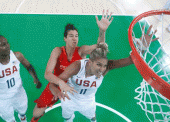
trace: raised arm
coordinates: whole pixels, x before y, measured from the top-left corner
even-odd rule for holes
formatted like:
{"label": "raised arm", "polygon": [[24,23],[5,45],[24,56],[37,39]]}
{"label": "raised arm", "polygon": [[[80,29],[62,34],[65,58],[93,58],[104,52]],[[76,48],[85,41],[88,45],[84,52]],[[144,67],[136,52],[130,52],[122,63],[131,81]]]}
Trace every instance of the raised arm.
{"label": "raised arm", "polygon": [[29,62],[23,55],[22,53],[18,52],[14,52],[14,53],[17,58],[21,63],[28,71],[33,78],[34,80],[34,84],[36,84],[36,88],[40,88],[41,86],[41,84],[37,76],[34,68]]}
{"label": "raised arm", "polygon": [[[146,33],[145,32],[145,26],[142,27],[142,34],[140,38],[141,39],[135,39],[135,40],[137,44],[139,49],[142,53],[143,54],[148,47],[149,47],[150,43],[154,41],[159,39],[159,37],[158,37],[154,39],[153,38],[153,34],[154,36],[157,31],[156,29],[153,33],[152,30],[152,25],[150,25]],[[133,38],[135,38],[134,36]]]}
{"label": "raised arm", "polygon": [[97,46],[97,44],[102,43],[106,42],[105,41],[105,33],[107,29],[111,23],[113,19],[113,17],[111,18],[112,13],[111,12],[109,16],[108,17],[108,12],[109,14],[108,9],[105,16],[104,11],[103,9],[102,19],[100,20],[99,21],[97,15],[96,18],[96,22],[99,28],[99,36],[97,42],[98,43],[90,46],[85,45],[81,47],[80,46],[79,53],[81,56],[82,57],[86,56],[86,55],[91,53]]}
{"label": "raised arm", "polygon": [[102,17],[101,21],[100,19],[99,21],[97,16],[94,17],[96,17],[96,21],[99,28],[99,36],[97,42],[98,43],[105,43],[105,33],[107,29],[113,20],[113,17],[111,17],[112,13],[111,11],[110,15],[107,14],[109,13],[108,9],[105,16],[104,12],[105,14],[105,10],[103,10]]}
{"label": "raised arm", "polygon": [[[154,41],[158,39],[159,38],[152,39],[154,34],[158,31],[156,29],[155,31],[151,33],[152,25],[148,28],[148,29],[145,35],[144,29],[145,27],[142,28],[142,35],[138,41],[139,41],[141,42],[137,42],[140,46],[144,46],[144,49],[141,49],[142,53],[144,53],[144,52],[148,47],[152,41]],[[118,60],[109,60],[108,63],[106,71],[104,74],[105,74],[110,70],[117,68],[123,67],[133,64],[133,62],[131,58],[131,56],[129,56],[129,57]]]}

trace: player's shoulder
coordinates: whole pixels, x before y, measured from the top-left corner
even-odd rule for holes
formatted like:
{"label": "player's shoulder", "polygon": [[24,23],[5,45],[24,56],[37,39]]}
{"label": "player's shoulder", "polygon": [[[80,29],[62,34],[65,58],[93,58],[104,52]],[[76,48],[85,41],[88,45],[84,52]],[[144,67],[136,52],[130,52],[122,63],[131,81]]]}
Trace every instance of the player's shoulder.
{"label": "player's shoulder", "polygon": [[56,47],[52,50],[50,58],[52,57],[56,59],[59,57],[62,51],[61,52],[61,47]]}
{"label": "player's shoulder", "polygon": [[52,52],[59,54],[61,53],[62,49],[62,47],[55,47]]}
{"label": "player's shoulder", "polygon": [[81,60],[76,60],[78,61],[73,62],[74,64],[79,66],[80,64],[81,66]]}
{"label": "player's shoulder", "polygon": [[22,61],[24,57],[24,55],[20,52],[13,52],[16,58],[20,61]]}
{"label": "player's shoulder", "polygon": [[23,57],[23,54],[20,52],[13,52],[14,54],[17,58],[22,57]]}

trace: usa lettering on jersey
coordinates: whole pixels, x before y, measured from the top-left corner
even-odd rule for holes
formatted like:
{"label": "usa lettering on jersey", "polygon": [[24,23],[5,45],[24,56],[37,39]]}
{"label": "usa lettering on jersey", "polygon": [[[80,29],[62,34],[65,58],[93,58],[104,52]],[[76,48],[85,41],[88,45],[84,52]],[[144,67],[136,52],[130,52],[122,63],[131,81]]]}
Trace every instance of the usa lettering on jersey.
{"label": "usa lettering on jersey", "polygon": [[0,78],[2,78],[6,76],[8,76],[12,74],[13,74],[18,71],[17,67],[15,65],[11,68],[6,68],[5,70],[1,70],[1,73]]}
{"label": "usa lettering on jersey", "polygon": [[90,82],[91,81],[87,80],[76,79],[76,84],[80,86],[81,85],[85,86],[86,87],[96,87],[96,81],[93,81],[91,85],[90,86]]}

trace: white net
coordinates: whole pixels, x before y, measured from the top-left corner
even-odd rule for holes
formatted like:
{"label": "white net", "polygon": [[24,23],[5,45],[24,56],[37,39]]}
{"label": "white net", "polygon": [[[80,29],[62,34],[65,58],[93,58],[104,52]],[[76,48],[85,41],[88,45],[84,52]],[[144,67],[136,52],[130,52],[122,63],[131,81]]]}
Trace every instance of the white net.
{"label": "white net", "polygon": [[147,116],[150,121],[158,122],[162,121],[163,122],[169,122],[170,120],[170,101],[166,98],[163,96],[153,88],[144,80],[141,82],[141,86],[136,89],[135,90],[136,94],[137,93],[139,94],[134,98],[139,101],[136,103],[139,104],[141,106],[142,110],[144,110]]}
{"label": "white net", "polygon": [[[170,20],[167,15],[161,14],[163,15],[154,15],[147,17],[145,17],[134,25],[132,33],[133,38],[133,42],[138,52],[147,65],[160,77],[166,82],[170,84],[170,47],[166,45],[170,45],[170,33],[167,29],[170,23],[166,23],[168,18]],[[170,101],[151,86],[144,80],[143,80],[138,88],[135,89],[135,91],[138,95],[134,98],[137,100],[137,104],[139,104],[144,112],[145,110],[146,115],[150,121],[159,122],[169,122],[170,120]],[[158,33],[155,33],[155,29],[157,29]],[[158,37],[160,38],[155,40],[157,41],[152,41]],[[153,26],[150,25],[152,24]]]}

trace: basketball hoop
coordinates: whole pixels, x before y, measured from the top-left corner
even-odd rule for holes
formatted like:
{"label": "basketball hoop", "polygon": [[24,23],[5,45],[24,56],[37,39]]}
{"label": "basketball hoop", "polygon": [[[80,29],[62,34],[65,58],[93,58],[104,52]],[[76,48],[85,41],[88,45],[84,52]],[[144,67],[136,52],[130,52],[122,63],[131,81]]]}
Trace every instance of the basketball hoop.
{"label": "basketball hoop", "polygon": [[[170,68],[170,62],[168,62],[168,63],[164,64],[168,58],[169,60],[170,61],[170,56],[167,52],[167,48],[165,51],[164,45],[167,45],[164,43],[160,43],[164,40],[166,40],[163,35],[167,33],[164,26],[165,26],[166,22],[162,19],[161,28],[162,35],[160,39],[158,41],[150,43],[148,47],[147,47],[142,44],[141,43],[139,39],[141,37],[144,41],[145,39],[144,43],[147,43],[146,39],[141,35],[146,32],[142,32],[142,26],[146,27],[145,28],[149,27],[150,22],[149,24],[148,20],[154,20],[156,15],[161,15],[165,16],[170,15],[170,11],[166,10],[153,10],[141,14],[135,18],[132,22],[129,27],[128,34],[129,42],[132,50],[131,57],[137,69],[144,79],[142,83],[141,82],[141,86],[136,89],[135,92],[139,94],[139,95],[134,98],[140,101],[138,103],[146,113],[147,116],[150,121],[154,120],[155,121],[170,121]],[[159,106],[159,110],[154,107],[155,105]],[[145,22],[142,22],[143,19],[145,19]],[[152,114],[152,117],[147,114]],[[163,106],[166,106],[166,111],[165,109]],[[154,38],[157,35],[153,35]],[[170,36],[166,36],[167,39]],[[157,24],[159,23],[155,23],[153,24]],[[151,106],[150,108],[149,110],[149,106]],[[151,44],[154,43],[153,45]],[[163,100],[164,102],[161,101]]]}

